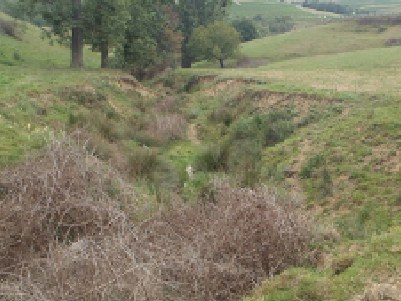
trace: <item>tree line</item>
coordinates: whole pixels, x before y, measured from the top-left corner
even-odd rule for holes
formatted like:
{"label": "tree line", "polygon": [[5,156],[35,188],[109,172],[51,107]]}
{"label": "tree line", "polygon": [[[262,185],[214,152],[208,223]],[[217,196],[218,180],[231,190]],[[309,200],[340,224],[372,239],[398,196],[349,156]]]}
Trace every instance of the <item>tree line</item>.
{"label": "tree line", "polygon": [[[205,29],[216,21],[223,21],[231,0],[84,0],[60,0],[56,1],[40,0],[7,0],[7,9],[15,17],[33,20],[39,18],[45,25],[43,29],[46,36],[61,43],[69,42],[71,46],[71,67],[82,67],[84,63],[83,51],[84,45],[90,45],[93,51],[101,52],[101,67],[110,67],[109,53],[113,53],[113,65],[143,69],[159,64],[167,63],[175,58],[177,53],[181,53],[181,67],[190,68],[192,63],[197,59],[205,57],[196,46],[193,36],[194,30],[200,27]],[[224,32],[222,37],[215,38],[210,35],[207,44],[214,49],[206,49],[203,44],[201,51],[207,52],[215,58],[221,60],[234,53],[235,49],[230,49],[227,54],[217,46],[221,39],[228,36],[233,41],[231,48],[238,48],[237,35],[221,24],[209,29],[220,31],[220,27]],[[197,40],[205,42],[205,36]],[[200,28],[199,34],[204,33]]]}
{"label": "tree line", "polygon": [[353,8],[347,5],[343,5],[336,3],[332,1],[328,2],[321,2],[318,0],[305,0],[302,6],[314,9],[321,11],[332,12],[338,14],[345,14],[360,13],[360,10],[358,9]]}

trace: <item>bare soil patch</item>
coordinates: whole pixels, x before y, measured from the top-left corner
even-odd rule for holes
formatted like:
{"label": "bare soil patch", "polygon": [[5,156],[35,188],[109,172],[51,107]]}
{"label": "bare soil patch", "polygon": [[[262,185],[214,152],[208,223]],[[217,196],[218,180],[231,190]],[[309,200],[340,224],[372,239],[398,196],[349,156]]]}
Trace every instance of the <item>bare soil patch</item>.
{"label": "bare soil patch", "polygon": [[293,120],[297,122],[302,119],[308,115],[311,108],[313,107],[319,111],[329,106],[342,103],[340,100],[327,98],[319,97],[312,95],[296,93],[280,92],[265,90],[261,91],[257,91],[253,93],[252,97],[256,102],[255,107],[263,111],[275,109],[276,110],[282,110],[291,106],[300,114]]}
{"label": "bare soil patch", "polygon": [[195,145],[200,145],[201,143],[197,136],[196,124],[190,124],[188,127],[188,133],[187,131],[188,139]]}

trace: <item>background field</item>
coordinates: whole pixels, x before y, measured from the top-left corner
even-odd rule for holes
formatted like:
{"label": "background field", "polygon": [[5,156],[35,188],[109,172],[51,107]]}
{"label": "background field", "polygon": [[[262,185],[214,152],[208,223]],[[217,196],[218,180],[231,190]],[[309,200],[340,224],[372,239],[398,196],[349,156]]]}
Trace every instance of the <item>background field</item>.
{"label": "background field", "polygon": [[245,17],[251,19],[258,15],[260,15],[266,18],[271,19],[277,17],[291,16],[295,22],[296,27],[300,27],[312,25],[319,21],[324,20],[324,15],[331,18],[334,17],[338,17],[333,14],[324,14],[321,12],[316,12],[311,10],[307,10],[298,8],[294,5],[290,4],[272,1],[259,2],[255,1],[253,2],[241,2],[240,1],[241,5],[234,4],[230,9],[230,19],[241,18]]}

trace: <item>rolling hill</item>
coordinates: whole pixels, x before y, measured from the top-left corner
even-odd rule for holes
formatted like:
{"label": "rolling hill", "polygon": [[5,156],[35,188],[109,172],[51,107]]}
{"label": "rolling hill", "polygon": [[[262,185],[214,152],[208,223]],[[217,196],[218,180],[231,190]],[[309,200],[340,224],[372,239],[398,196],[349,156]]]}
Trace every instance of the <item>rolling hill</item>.
{"label": "rolling hill", "polygon": [[[33,301],[69,298],[81,301],[84,295],[96,300],[128,300],[138,298],[167,296],[173,300],[206,300],[281,301],[366,301],[371,291],[394,296],[401,291],[401,226],[401,164],[400,47],[384,47],[389,38],[399,38],[400,25],[361,25],[354,21],[332,22],[242,44],[242,54],[253,60],[268,61],[256,68],[197,68],[172,70],[154,79],[140,83],[120,70],[100,69],[100,55],[85,50],[86,68],[69,70],[69,48],[40,39],[40,29],[25,23],[19,23],[19,40],[0,34],[0,190],[2,233],[5,242],[0,251],[7,255],[1,264],[7,264],[0,288],[19,298],[23,292]],[[287,3],[247,5],[235,7],[237,14],[252,14],[263,5],[287,9]],[[21,258],[26,274],[9,272]],[[302,19],[306,15],[297,10],[293,17]],[[279,261],[269,261],[269,257],[278,255]],[[304,233],[304,223],[310,226]]]}

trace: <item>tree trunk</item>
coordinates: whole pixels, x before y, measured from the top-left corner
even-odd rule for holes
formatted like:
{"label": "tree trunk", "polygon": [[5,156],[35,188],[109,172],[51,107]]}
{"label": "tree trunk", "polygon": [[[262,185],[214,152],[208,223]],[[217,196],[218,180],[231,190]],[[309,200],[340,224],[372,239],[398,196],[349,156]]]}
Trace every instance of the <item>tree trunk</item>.
{"label": "tree trunk", "polygon": [[109,52],[108,43],[102,43],[101,46],[101,68],[107,68],[108,66],[108,58]]}
{"label": "tree trunk", "polygon": [[[76,68],[83,67],[83,30],[82,26],[76,26],[72,28],[72,32],[71,55],[71,67]],[[73,20],[78,23],[81,21],[82,8],[81,4],[81,0],[71,0],[73,7]]]}
{"label": "tree trunk", "polygon": [[184,68],[191,68],[191,66],[192,62],[190,58],[189,58],[183,53],[182,52],[181,63],[181,67]]}
{"label": "tree trunk", "polygon": [[182,43],[181,56],[181,67],[184,68],[191,68],[192,60],[191,56],[187,47],[189,40],[189,38],[185,38]]}
{"label": "tree trunk", "polygon": [[223,59],[219,59],[220,63],[220,67],[223,68],[224,68]]}

